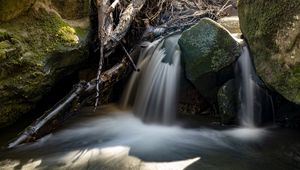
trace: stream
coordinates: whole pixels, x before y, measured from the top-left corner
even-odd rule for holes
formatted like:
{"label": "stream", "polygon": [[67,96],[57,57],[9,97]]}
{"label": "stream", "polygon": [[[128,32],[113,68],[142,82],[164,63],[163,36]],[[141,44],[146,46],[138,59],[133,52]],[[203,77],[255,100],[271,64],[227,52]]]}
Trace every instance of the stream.
{"label": "stream", "polygon": [[[175,35],[149,43],[141,53],[138,64],[141,69],[141,73],[134,73],[125,91],[121,105],[115,104],[104,105],[95,112],[89,107],[82,109],[79,114],[54,133],[48,135],[33,143],[21,145],[9,150],[0,151],[0,169],[61,169],[130,170],[134,169],[149,170],[157,169],[166,170],[194,169],[217,170],[264,170],[268,169],[277,170],[295,170],[300,169],[300,134],[295,131],[269,127],[259,128],[255,126],[253,115],[254,111],[250,108],[253,104],[253,96],[251,86],[244,88],[246,101],[242,102],[243,106],[241,110],[240,121],[241,126],[229,127],[219,125],[215,128],[201,127],[186,127],[182,120],[176,120],[176,113],[175,109],[177,87],[179,78],[180,62],[179,58],[180,54],[177,43],[179,36]],[[246,79],[251,79],[250,71],[248,67],[242,74],[246,74]],[[249,56],[247,48],[243,48],[245,52],[241,57]],[[246,59],[246,64],[250,64]],[[248,80],[244,80],[247,85]]]}
{"label": "stream", "polygon": [[198,169],[215,170],[220,169],[229,170],[240,169],[249,170],[253,169],[260,170],[270,169],[275,170],[295,170],[300,168],[300,153],[295,151],[300,150],[300,134],[295,131],[272,128],[236,128],[228,129],[188,128],[182,128],[179,124],[175,126],[166,126],[155,124],[145,124],[138,118],[129,111],[119,110],[117,106],[113,105],[102,106],[96,113],[92,112],[93,108],[85,108],[80,115],[69,122],[60,130],[41,139],[34,143],[19,146],[12,150],[0,153],[0,169],[113,169],[168,169],[172,170],[183,169]]}

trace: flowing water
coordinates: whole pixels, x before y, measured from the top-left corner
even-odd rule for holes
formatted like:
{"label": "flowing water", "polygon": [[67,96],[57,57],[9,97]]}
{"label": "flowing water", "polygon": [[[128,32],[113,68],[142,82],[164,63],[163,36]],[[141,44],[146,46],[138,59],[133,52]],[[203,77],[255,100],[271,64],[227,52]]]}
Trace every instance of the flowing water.
{"label": "flowing water", "polygon": [[176,113],[175,107],[176,103],[176,94],[178,83],[180,67],[180,51],[177,43],[180,35],[174,35],[162,40],[158,40],[149,44],[146,48],[142,50],[137,66],[141,69],[141,72],[134,73],[126,90],[123,102],[123,107],[130,107],[132,104],[134,113],[146,122],[160,122],[166,124],[170,124]]}
{"label": "flowing water", "polygon": [[194,129],[181,128],[180,126],[167,126],[144,123],[129,111],[118,110],[116,106],[103,106],[100,110],[95,113],[92,112],[93,108],[82,111],[80,115],[64,126],[62,130],[47,136],[32,144],[22,145],[12,150],[0,152],[0,169],[72,169],[119,170],[179,170],[183,169],[228,170],[263,170],[267,169],[278,170],[295,170],[300,168],[300,153],[296,151],[300,149],[300,137],[299,133],[282,132],[263,129],[247,128],[236,128],[224,130],[217,130],[204,128]]}
{"label": "flowing water", "polygon": [[19,146],[11,150],[0,152],[0,169],[63,169],[128,170],[154,170],[158,169],[165,170],[195,169],[216,170],[222,169],[227,170],[263,170],[267,169],[278,170],[295,170],[300,168],[300,154],[296,152],[299,148],[299,133],[291,134],[246,126],[238,128],[219,130],[204,128],[181,128],[180,124],[168,126],[163,124],[171,122],[175,114],[176,92],[178,76],[179,66],[179,56],[180,52],[177,45],[178,35],[169,37],[165,40],[160,40],[142,45],[147,47],[142,50],[138,64],[142,72],[133,74],[123,98],[123,106],[128,110],[120,109],[116,105],[103,106],[95,114],[88,107],[81,111],[80,115],[70,121],[60,130],[41,139],[34,143]]}
{"label": "flowing water", "polygon": [[244,46],[242,50],[242,55],[239,57],[238,62],[240,72],[241,76],[241,82],[240,80],[241,88],[241,96],[240,103],[241,101],[240,112],[240,121],[241,125],[248,127],[255,127],[254,109],[255,89],[253,78],[252,78],[254,74],[254,70],[250,56],[249,51],[247,46]]}

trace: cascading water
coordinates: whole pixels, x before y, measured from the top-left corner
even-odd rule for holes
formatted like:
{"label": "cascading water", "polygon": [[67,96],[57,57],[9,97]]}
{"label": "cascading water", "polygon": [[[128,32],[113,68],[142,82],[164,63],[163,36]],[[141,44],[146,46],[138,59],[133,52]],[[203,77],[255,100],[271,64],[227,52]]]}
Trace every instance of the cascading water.
{"label": "cascading water", "polygon": [[152,43],[148,43],[145,49],[143,49],[139,58],[138,66],[141,70],[141,72],[133,74],[125,93],[123,103],[123,107],[127,107],[132,104],[134,113],[144,121],[149,122],[159,122],[165,124],[171,123],[175,115],[176,96],[180,67],[180,51],[177,43],[180,35],[173,35],[164,39],[155,41]]}
{"label": "cascading water", "polygon": [[241,78],[240,85],[240,109],[239,113],[240,119],[240,123],[242,126],[249,127],[255,127],[254,103],[255,97],[255,83],[253,80],[254,70],[250,56],[249,51],[247,46],[243,46],[242,53],[238,60],[238,64],[240,73],[239,73]]}

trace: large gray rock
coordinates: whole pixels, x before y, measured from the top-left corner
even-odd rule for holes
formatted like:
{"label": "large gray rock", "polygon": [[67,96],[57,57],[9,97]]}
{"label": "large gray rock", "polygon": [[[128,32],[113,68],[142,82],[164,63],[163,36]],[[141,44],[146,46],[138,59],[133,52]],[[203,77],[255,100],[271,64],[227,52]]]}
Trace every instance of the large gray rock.
{"label": "large gray rock", "polygon": [[241,29],[244,35],[247,39],[249,43],[251,51],[253,54],[255,64],[258,75],[270,86],[290,101],[300,104],[300,26],[300,0],[273,1],[269,0],[239,0],[238,7]]}
{"label": "large gray rock", "polygon": [[210,19],[204,19],[198,21],[200,22],[189,29],[183,32],[179,42],[182,52],[182,58],[185,70],[185,74],[186,76],[203,96],[211,100],[216,100],[216,94],[219,87],[228,80],[233,77],[233,64],[238,56],[240,55],[241,50],[238,44],[235,40],[226,29],[219,24]]}

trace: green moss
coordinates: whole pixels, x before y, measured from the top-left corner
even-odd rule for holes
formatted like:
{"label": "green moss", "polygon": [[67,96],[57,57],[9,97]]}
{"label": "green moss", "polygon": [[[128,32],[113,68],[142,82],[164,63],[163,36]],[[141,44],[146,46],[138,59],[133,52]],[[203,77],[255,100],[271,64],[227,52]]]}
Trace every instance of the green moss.
{"label": "green moss", "polygon": [[76,33],[75,29],[69,26],[63,26],[65,27],[61,27],[58,31],[58,35],[62,38],[63,41],[68,42],[72,44],[74,44],[78,43],[78,38],[76,34],[74,33]]}
{"label": "green moss", "polygon": [[34,61],[41,60],[41,57],[50,52],[62,46],[71,46],[77,44],[77,38],[75,30],[66,23],[54,13],[49,13],[41,9],[38,11],[30,11],[28,16],[23,16],[16,19],[12,21],[0,24],[0,28],[7,30],[14,35],[20,35],[16,39],[21,42],[24,47],[29,51],[31,51],[37,55],[31,59]]}

